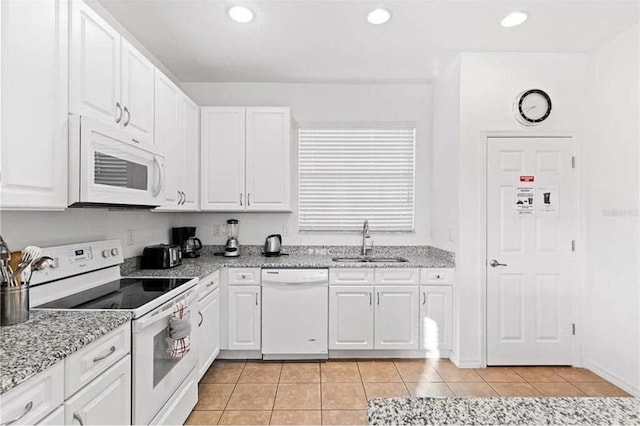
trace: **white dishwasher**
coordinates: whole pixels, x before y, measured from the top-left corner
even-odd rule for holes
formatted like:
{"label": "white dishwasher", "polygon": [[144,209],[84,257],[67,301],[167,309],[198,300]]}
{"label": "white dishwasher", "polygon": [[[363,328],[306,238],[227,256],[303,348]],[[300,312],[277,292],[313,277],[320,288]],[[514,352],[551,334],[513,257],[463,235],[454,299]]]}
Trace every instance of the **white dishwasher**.
{"label": "white dishwasher", "polygon": [[262,353],[264,359],[304,359],[327,358],[328,352],[328,269],[262,269]]}

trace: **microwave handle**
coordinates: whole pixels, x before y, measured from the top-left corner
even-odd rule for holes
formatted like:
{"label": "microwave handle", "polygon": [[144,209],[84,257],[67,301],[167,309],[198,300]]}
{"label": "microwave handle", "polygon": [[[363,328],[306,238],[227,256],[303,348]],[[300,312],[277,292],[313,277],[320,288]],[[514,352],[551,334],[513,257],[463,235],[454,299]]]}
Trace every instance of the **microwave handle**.
{"label": "microwave handle", "polygon": [[158,171],[158,180],[156,188],[153,194],[154,198],[158,196],[160,193],[163,187],[164,179],[164,170],[162,165],[158,157],[156,155],[154,158],[154,163],[156,164]]}

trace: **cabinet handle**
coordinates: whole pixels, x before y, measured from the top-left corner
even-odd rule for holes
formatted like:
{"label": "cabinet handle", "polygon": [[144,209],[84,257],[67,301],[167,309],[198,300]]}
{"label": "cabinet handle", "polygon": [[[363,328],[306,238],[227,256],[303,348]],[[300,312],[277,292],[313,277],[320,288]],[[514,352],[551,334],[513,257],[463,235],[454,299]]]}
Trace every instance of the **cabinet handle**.
{"label": "cabinet handle", "polygon": [[199,328],[202,324],[204,320],[203,316],[201,312],[199,312],[200,320],[199,324],[198,325]]}
{"label": "cabinet handle", "polygon": [[247,206],[250,206],[250,193],[248,193],[247,196]]}
{"label": "cabinet handle", "polygon": [[20,420],[30,412],[33,407],[33,401],[31,401],[25,405],[23,413],[18,416],[4,424],[8,426]]}
{"label": "cabinet handle", "polygon": [[425,305],[426,301],[426,292],[421,293],[423,294],[423,300],[422,305]]}
{"label": "cabinet handle", "polygon": [[371,307],[372,303],[372,293],[368,293],[369,297],[369,304]]}
{"label": "cabinet handle", "polygon": [[115,353],[116,349],[116,347],[115,346],[111,346],[108,353],[104,355],[99,356],[94,358],[93,361],[95,363],[100,361],[108,357],[114,353]]}
{"label": "cabinet handle", "polygon": [[179,195],[179,200],[177,201],[177,205],[181,205],[182,196],[180,191],[177,191],[178,197]]}
{"label": "cabinet handle", "polygon": [[243,193],[240,193],[240,206],[243,206]]}
{"label": "cabinet handle", "polygon": [[78,423],[82,426],[84,426],[84,424],[80,415],[78,412],[74,412],[73,415],[73,419],[77,420]]}
{"label": "cabinet handle", "polygon": [[116,124],[120,123],[120,120],[121,122],[123,116],[123,112],[121,104],[118,101],[116,104],[116,112],[120,113],[116,116],[115,121]]}
{"label": "cabinet handle", "polygon": [[256,306],[259,306],[259,294],[260,293],[256,292]]}
{"label": "cabinet handle", "polygon": [[124,127],[127,127],[130,122],[130,118],[131,116],[129,111],[127,107],[125,105],[124,108],[124,113],[126,113],[127,117],[124,122]]}
{"label": "cabinet handle", "polygon": [[379,307],[380,303],[380,294],[379,292],[375,293],[377,294],[377,304]]}

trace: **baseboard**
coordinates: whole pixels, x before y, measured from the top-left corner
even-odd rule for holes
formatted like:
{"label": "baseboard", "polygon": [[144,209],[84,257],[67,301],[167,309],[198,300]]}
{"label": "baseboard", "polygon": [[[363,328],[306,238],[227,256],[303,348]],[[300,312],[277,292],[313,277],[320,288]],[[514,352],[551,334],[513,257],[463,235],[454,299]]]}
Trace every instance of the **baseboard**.
{"label": "baseboard", "polygon": [[436,355],[428,353],[427,351],[411,350],[329,350],[329,358],[353,358],[357,359],[370,358],[422,358],[426,359],[428,358],[432,359],[447,358],[448,352],[446,353]]}
{"label": "baseboard", "polygon": [[238,359],[252,359],[250,360],[262,359],[262,354],[260,350],[221,350],[219,355],[216,359],[231,359],[229,360]]}
{"label": "baseboard", "polygon": [[584,368],[588,369],[610,382],[636,397],[640,397],[640,388],[637,386],[630,383],[625,379],[622,378],[615,374],[610,373],[605,369],[596,363],[592,361],[588,360],[583,360]]}
{"label": "baseboard", "polygon": [[481,361],[477,360],[461,360],[457,357],[455,355],[450,358],[453,363],[459,368],[463,369],[468,368],[483,368]]}

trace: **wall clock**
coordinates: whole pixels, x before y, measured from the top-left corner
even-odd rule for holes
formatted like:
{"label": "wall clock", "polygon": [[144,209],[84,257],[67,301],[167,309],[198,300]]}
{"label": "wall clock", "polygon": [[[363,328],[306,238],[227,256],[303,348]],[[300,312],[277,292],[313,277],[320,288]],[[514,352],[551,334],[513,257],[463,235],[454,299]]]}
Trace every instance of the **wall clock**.
{"label": "wall clock", "polygon": [[522,124],[529,126],[537,125],[545,121],[550,115],[552,108],[552,104],[550,96],[545,91],[538,89],[531,89],[523,92],[518,95],[514,103],[514,114],[517,120]]}

